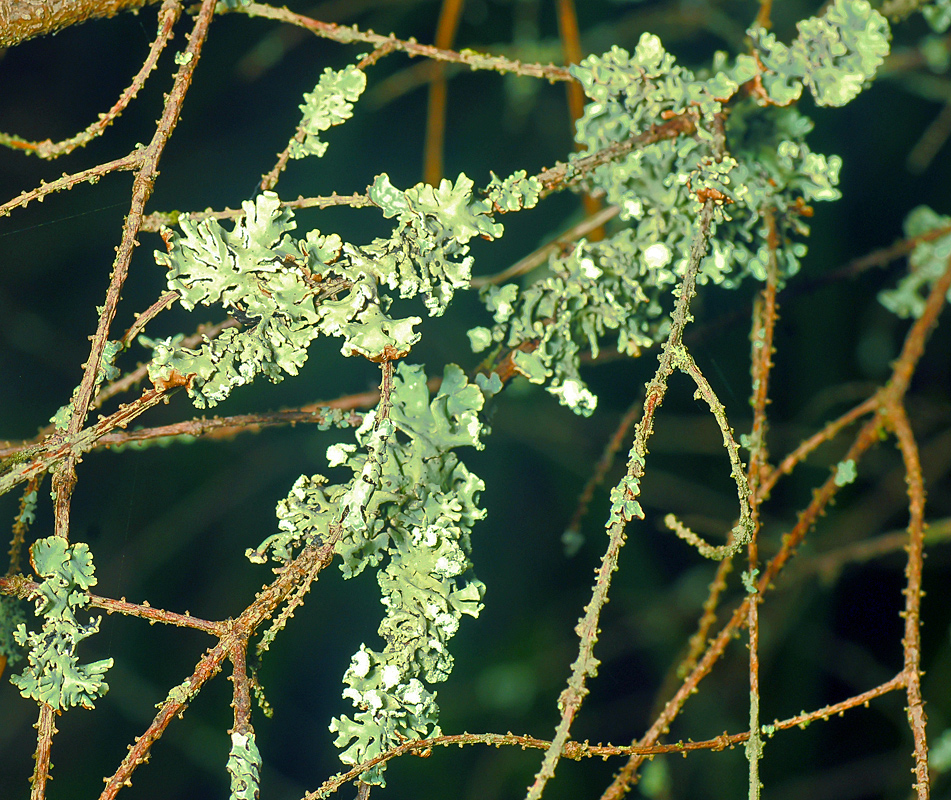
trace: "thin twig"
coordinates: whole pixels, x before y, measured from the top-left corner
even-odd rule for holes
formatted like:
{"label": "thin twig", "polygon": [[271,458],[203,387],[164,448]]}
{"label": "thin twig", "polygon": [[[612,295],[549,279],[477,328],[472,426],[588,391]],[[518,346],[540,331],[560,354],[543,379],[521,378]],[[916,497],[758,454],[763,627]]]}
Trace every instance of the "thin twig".
{"label": "thin twig", "polygon": [[[578,657],[572,665],[572,673],[559,699],[561,717],[552,743],[526,796],[528,800],[537,800],[553,775],[574,718],[587,692],[586,681],[596,670],[598,662],[592,654],[599,629],[600,612],[606,602],[612,575],[617,568],[617,560],[626,537],[625,531],[628,520],[622,517],[608,528],[609,543],[598,569],[592,596],[576,629],[580,641]],[[681,285],[668,339],[660,356],[660,362],[654,377],[648,385],[643,414],[638,424],[628,464],[628,475],[638,481],[642,478],[648,441],[653,430],[653,420],[666,392],[668,379],[674,370],[676,354],[682,341],[683,331],[688,320],[690,302],[696,293],[696,278],[701,260],[705,254],[715,209],[713,201],[707,200],[702,209]],[[632,495],[632,490],[626,487],[625,492]],[[636,497],[627,498],[636,501]]]}
{"label": "thin twig", "polygon": [[421,44],[414,40],[401,40],[392,35],[388,36],[362,31],[355,26],[347,26],[324,22],[291,12],[286,9],[253,2],[247,5],[240,5],[228,10],[234,13],[243,13],[253,17],[264,17],[304,28],[321,37],[344,43],[363,43],[378,47],[389,44],[394,49],[415,57],[424,57],[439,61],[463,64],[474,70],[490,70],[504,74],[509,73],[545,79],[551,82],[574,80],[566,68],[552,65],[524,64],[519,61],[475,52],[470,50],[456,51]]}
{"label": "thin twig", "polygon": [[[899,357],[894,363],[892,375],[879,393],[868,401],[875,408],[882,404],[880,397],[886,397],[888,403],[895,403],[903,398],[917,364],[923,353],[926,340],[946,302],[947,293],[951,285],[951,263],[948,268],[931,289],[921,317],[911,326]],[[747,620],[750,600],[749,595],[740,604],[699,661],[638,743],[643,746],[655,743],[669,728],[687,700],[723,653],[737,631]],[[769,590],[808,532],[839,490],[834,471],[823,485],[814,491],[811,502],[799,516],[797,524],[784,536],[781,548],[765,567],[756,584],[756,597],[758,601]],[[863,425],[843,459],[859,462],[863,454],[880,441],[884,420],[876,416]],[[625,795],[636,778],[637,769],[644,760],[643,756],[632,756],[620,771],[602,796],[602,800],[618,800]],[[904,672],[896,687],[906,685]],[[855,418],[856,408],[846,416]]]}
{"label": "thin twig", "polygon": [[113,800],[120,789],[129,782],[135,769],[146,760],[153,744],[161,737],[170,723],[184,712],[192,697],[198,694],[204,684],[218,673],[224,660],[239,642],[246,641],[263,622],[268,619],[308,574],[324,569],[332,560],[336,539],[332,536],[320,547],[306,546],[299,556],[284,569],[271,585],[263,589],[239,617],[228,625],[218,644],[206,652],[191,675],[184,683],[172,690],[146,731],[136,739],[114,774],[106,779],[106,785],[99,800]]}
{"label": "thin twig", "polygon": [[129,87],[124,90],[117,101],[108,112],[100,114],[96,122],[90,124],[85,130],[68,139],[55,143],[48,139],[38,142],[28,141],[18,137],[0,133],[0,144],[45,159],[54,159],[85,145],[104,133],[105,129],[117,119],[136,96],[157,64],[158,58],[174,35],[173,29],[181,14],[182,4],[174,0],[165,0],[159,13],[157,34],[140,69],[133,79]]}
{"label": "thin twig", "polygon": [[687,349],[682,344],[675,352],[677,366],[692,378],[697,387],[697,395],[706,402],[714,417],[720,430],[724,448],[728,455],[731,466],[731,473],[737,486],[737,492],[740,510],[739,521],[732,531],[727,544],[727,552],[734,553],[742,546],[750,543],[753,534],[750,485],[739,455],[739,446],[734,437],[726,415],[726,410],[706,378]]}
{"label": "thin twig", "polygon": [[520,260],[510,267],[495,275],[473,278],[470,284],[474,289],[491,284],[499,284],[526,273],[547,262],[551,254],[561,252],[571,243],[599,228],[619,213],[620,209],[616,206],[609,206],[584,219]]}
{"label": "thin twig", "polygon": [[96,183],[103,176],[115,172],[133,170],[137,168],[141,160],[141,151],[137,150],[132,153],[122,157],[58,179],[48,182],[41,182],[39,187],[30,191],[24,191],[17,197],[0,205],[0,217],[8,216],[14,208],[25,207],[32,201],[42,201],[46,196],[59,191],[68,190],[81,183]]}
{"label": "thin twig", "polygon": [[[908,542],[907,529],[883,534],[871,539],[859,541],[818,554],[800,561],[790,579],[802,579],[811,575],[817,575],[825,582],[831,582],[836,574],[845,566],[859,564],[906,549]],[[924,534],[924,539],[926,546],[951,542],[951,517],[938,520],[930,520]]]}
{"label": "thin twig", "polygon": [[[424,144],[423,170],[424,182],[436,186],[443,176],[443,160],[448,88],[444,62],[434,62],[434,71],[429,85]],[[434,43],[437,48],[448,50],[454,41],[464,6],[463,0],[442,0]]]}
{"label": "thin twig", "polygon": [[[566,64],[580,64],[583,58],[583,53],[580,36],[580,32],[574,0],[557,0],[556,4],[559,35]],[[574,140],[577,122],[583,117],[586,98],[582,86],[576,81],[565,83],[568,110],[569,132]],[[597,214],[602,206],[600,200],[592,192],[586,192],[581,196],[585,215],[591,217]],[[598,227],[592,233],[592,241],[598,241],[604,238],[604,231]],[[575,151],[582,151],[587,148],[584,144],[575,140]]]}
{"label": "thin twig", "polygon": [[9,553],[10,559],[7,573],[8,577],[20,572],[22,568],[21,561],[21,554],[27,530],[32,519],[36,501],[36,494],[44,477],[42,474],[34,476],[28,482],[22,493],[18,512],[14,522]]}
{"label": "thin twig", "polygon": [[[207,219],[218,220],[233,220],[243,218],[246,211],[242,208],[234,209],[226,208],[219,211],[210,210],[191,212],[154,212],[143,218],[140,230],[144,232],[158,232],[163,227],[170,227],[178,224],[179,220],[184,219],[195,222]],[[341,195],[334,193],[328,196],[305,198],[301,196],[294,200],[281,201],[281,207],[291,209],[322,208],[345,205],[353,207],[363,207],[374,205],[365,194]]]}
{"label": "thin twig", "polygon": [[600,458],[578,499],[575,510],[570,521],[566,527],[566,534],[573,533],[579,535],[581,524],[588,511],[589,506],[595,491],[603,482],[607,474],[613,466],[617,454],[626,440],[628,433],[638,420],[643,407],[643,397],[638,397],[628,408],[617,425]]}
{"label": "thin twig", "polygon": [[229,653],[229,658],[233,666],[232,680],[233,684],[233,694],[232,705],[234,712],[234,721],[233,726],[229,733],[233,735],[249,736],[253,735],[253,728],[250,721],[251,713],[251,696],[250,685],[247,673],[247,638],[237,638]]}
{"label": "thin twig", "polygon": [[[327,780],[316,790],[305,794],[303,800],[322,800],[369,770],[387,761],[412,753],[424,755],[436,747],[483,745],[496,748],[506,746],[550,751],[553,742],[524,735],[487,733],[462,733],[408,741]],[[607,758],[613,756],[627,756],[686,755],[694,752],[721,751],[749,741],[750,731],[731,734],[723,733],[711,739],[682,741],[645,746],[635,745],[591,744],[587,742],[569,741],[563,746],[562,756],[577,761],[587,758]],[[772,736],[781,731],[804,726],[817,721],[826,721],[851,709],[867,705],[870,701],[903,687],[903,675],[898,675],[887,682],[842,701],[763,726],[765,734]]]}
{"label": "thin twig", "polygon": [[153,389],[145,392],[136,400],[119,408],[116,412],[74,435],[51,434],[40,444],[26,449],[30,456],[0,472],[0,495],[6,492],[16,485],[44,472],[68,458],[75,459],[94,448],[98,440],[117,427],[124,427],[148,409],[167,399],[168,391],[164,389]]}
{"label": "thin twig", "polygon": [[[772,369],[773,341],[777,319],[776,300],[778,280],[778,268],[776,254],[778,243],[774,212],[771,208],[766,213],[768,256],[766,284],[754,307],[753,324],[750,337],[752,346],[751,363],[753,421],[749,447],[751,455],[747,476],[747,485],[750,496],[750,532],[747,563],[747,582],[750,586],[759,570],[760,500],[757,495],[761,479],[768,469],[768,448],[766,438],[768,427],[769,381]],[[759,592],[749,592],[749,610],[746,622],[749,640],[750,738],[745,747],[749,766],[748,788],[750,800],[758,800],[762,787],[759,772],[759,762],[762,758],[764,745],[760,730],[759,653]]]}
{"label": "thin twig", "polygon": [[903,674],[906,686],[906,714],[913,737],[915,765],[913,769],[916,779],[914,786],[918,800],[927,800],[930,790],[927,741],[925,729],[926,719],[921,689],[921,657],[920,610],[922,590],[925,491],[918,448],[903,405],[898,403],[886,410],[887,423],[897,439],[904,463],[909,503],[909,513],[905,596],[903,650]]}
{"label": "thin twig", "polygon": [[782,476],[791,474],[796,465],[803,462],[808,455],[824,443],[833,440],[841,430],[864,416],[875,411],[877,403],[873,395],[826,425],[820,430],[805,440],[783,459],[776,468],[766,474],[759,487],[757,497],[762,500],[767,499],[772,489]]}
{"label": "thin twig", "polygon": [[34,757],[35,762],[34,771],[30,779],[31,785],[31,800],[43,800],[47,782],[51,779],[50,772],[52,767],[51,758],[52,737],[59,731],[55,726],[55,711],[52,706],[45,703],[39,703],[39,717],[36,725],[37,733],[37,745]]}
{"label": "thin twig", "polygon": [[[124,599],[115,599],[88,593],[86,596],[89,606],[104,609],[109,616],[114,613],[146,619],[151,623],[158,623],[198,630],[214,635],[221,636],[227,631],[227,624],[207,620],[196,617],[187,612],[182,614],[153,607],[146,602],[139,604],[130,602]],[[0,579],[0,594],[29,598],[35,596],[40,590],[40,583],[18,576],[9,575]]]}
{"label": "thin twig", "polygon": [[906,709],[915,744],[915,790],[919,800],[925,800],[930,792],[924,710],[920,682],[921,675],[920,602],[922,587],[924,522],[924,487],[918,450],[903,404],[915,367],[923,352],[928,337],[937,323],[938,316],[945,305],[948,292],[951,288],[951,260],[945,271],[933,285],[922,314],[906,338],[901,355],[895,365],[892,378],[879,394],[880,412],[887,426],[896,437],[904,462],[909,501],[908,556],[905,572],[906,577],[904,618],[905,628],[903,640],[904,668],[903,672],[907,695]]}

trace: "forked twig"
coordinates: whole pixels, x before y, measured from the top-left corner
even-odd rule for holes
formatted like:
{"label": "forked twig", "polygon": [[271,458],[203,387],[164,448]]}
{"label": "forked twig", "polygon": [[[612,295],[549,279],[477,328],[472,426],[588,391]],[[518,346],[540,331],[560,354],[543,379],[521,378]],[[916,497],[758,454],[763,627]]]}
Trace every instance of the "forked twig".
{"label": "forked twig", "polygon": [[324,22],[265,4],[252,2],[247,5],[240,5],[230,10],[235,13],[243,13],[253,17],[264,17],[304,28],[321,37],[344,43],[364,43],[376,48],[386,45],[415,57],[424,57],[437,61],[463,64],[473,70],[490,70],[502,74],[509,73],[547,79],[551,82],[573,80],[566,68],[552,65],[528,64],[515,60],[468,51],[456,51],[418,43],[414,40],[401,40],[392,35],[386,36],[361,30],[356,27]]}
{"label": "forked twig", "polygon": [[[874,408],[899,402],[907,391],[914,370],[923,353],[926,340],[946,302],[946,297],[951,284],[951,261],[947,270],[933,285],[920,318],[911,326],[898,359],[894,362],[892,375],[881,390],[867,402]],[[641,739],[636,743],[643,745],[653,744],[667,731],[687,700],[723,653],[738,629],[747,621],[751,596],[747,596],[738,606],[729,620]],[[772,588],[773,583],[822,512],[840,489],[834,472],[816,491],[807,508],[800,513],[798,522],[784,537],[780,550],[766,565],[755,586],[757,601]],[[862,426],[843,459],[859,462],[862,455],[879,442],[885,420],[877,415]],[[637,770],[644,760],[643,756],[632,756],[620,771],[602,796],[602,800],[620,800],[636,780]],[[904,671],[895,687],[907,687],[907,677]],[[927,784],[918,780],[918,792],[927,791]],[[916,627],[920,622],[916,616],[912,621]],[[916,768],[919,754],[916,741]],[[911,658],[906,649],[906,662]],[[917,569],[919,564],[912,564],[912,569]]]}
{"label": "forked twig", "polygon": [[[618,556],[626,538],[625,529],[631,518],[625,514],[608,527],[609,544],[601,560],[591,598],[575,630],[580,640],[578,657],[573,664],[567,687],[559,698],[560,719],[552,743],[526,796],[528,800],[537,800],[554,773],[575,716],[588,690],[586,686],[587,678],[596,672],[598,662],[593,653],[599,629],[600,614],[607,597],[612,575],[617,568]],[[713,201],[708,199],[703,206],[678,295],[669,336],[660,355],[660,362],[654,377],[648,384],[643,413],[638,424],[628,464],[628,476],[638,482],[643,476],[647,443],[653,430],[653,420],[666,392],[667,382],[675,367],[676,357],[689,316],[690,302],[696,293],[696,278],[701,260],[705,254],[715,209]],[[630,500],[636,501],[629,484],[624,484]]]}

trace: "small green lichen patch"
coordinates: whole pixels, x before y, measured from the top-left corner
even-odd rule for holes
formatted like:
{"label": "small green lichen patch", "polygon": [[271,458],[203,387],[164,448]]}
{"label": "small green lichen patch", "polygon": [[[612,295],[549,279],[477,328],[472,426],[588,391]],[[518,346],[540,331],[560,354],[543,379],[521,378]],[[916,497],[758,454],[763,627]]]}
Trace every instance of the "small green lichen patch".
{"label": "small green lichen patch", "polygon": [[305,134],[302,142],[293,140],[290,145],[289,156],[297,160],[310,155],[323,156],[329,144],[320,140],[319,134],[350,119],[353,113],[353,105],[366,88],[366,77],[365,72],[351,65],[341,70],[325,69],[313,91],[304,95],[304,101],[300,106],[303,116],[299,128]]}
{"label": "small green lichen patch", "polygon": [[256,744],[253,732],[246,734],[234,732],[231,736],[232,745],[229,754],[227,765],[227,770],[230,776],[230,800],[257,800],[259,789],[259,774],[262,762],[261,756]]}
{"label": "small green lichen patch", "polygon": [[854,460],[849,459],[838,464],[836,468],[834,481],[836,486],[842,487],[854,482],[857,476],[856,465]]}
{"label": "small green lichen patch", "polygon": [[[921,237],[933,231],[946,229],[948,233],[932,239],[919,241],[909,257],[909,270],[904,274],[895,288],[880,292],[878,298],[885,307],[902,318],[912,317],[917,319],[924,312],[926,299],[934,284],[944,273],[951,258],[951,217],[938,214],[926,206],[919,206],[909,213],[904,222],[904,231],[907,238]],[[947,296],[951,302],[951,290]]]}
{"label": "small green lichen patch", "polygon": [[492,172],[492,178],[486,190],[486,199],[501,210],[510,212],[533,207],[537,204],[542,187],[540,181],[534,176],[527,176],[526,170],[521,170],[502,180]]}
{"label": "small green lichen patch", "polygon": [[889,52],[890,29],[887,20],[865,0],[836,0],[822,14],[796,23],[799,34],[790,47],[783,44],[774,35],[756,27],[748,31],[759,51],[760,60],[767,70],[762,77],[763,85],[774,102],[783,106],[798,99],[805,84],[810,90],[819,106],[842,106],[854,99],[873,77]]}

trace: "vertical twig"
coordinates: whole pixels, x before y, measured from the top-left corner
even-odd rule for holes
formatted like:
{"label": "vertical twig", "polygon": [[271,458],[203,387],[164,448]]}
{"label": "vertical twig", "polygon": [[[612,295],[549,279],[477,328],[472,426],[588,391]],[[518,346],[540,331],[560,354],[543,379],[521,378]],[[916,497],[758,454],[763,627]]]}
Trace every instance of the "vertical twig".
{"label": "vertical twig", "polygon": [[909,513],[905,596],[903,650],[903,675],[907,700],[906,713],[913,737],[915,765],[913,770],[916,780],[914,786],[918,800],[928,800],[930,789],[927,740],[925,729],[926,717],[921,691],[921,668],[920,605],[922,590],[925,491],[918,448],[903,405],[896,404],[887,410],[888,425],[895,435],[904,461],[909,502]]}
{"label": "vertical twig", "polygon": [[41,702],[37,727],[37,746],[34,757],[35,763],[34,773],[31,779],[31,800],[43,800],[47,781],[50,780],[52,736],[59,731],[55,726],[55,713],[53,707]]}
{"label": "vertical twig", "polygon": [[198,693],[205,683],[217,674],[221,668],[221,664],[228,654],[227,648],[221,642],[203,655],[192,675],[166,698],[149,726],[142,735],[137,736],[114,774],[105,779],[105,786],[98,800],[113,800],[122,788],[131,784],[131,777],[136,768],[146,761],[153,744],[159,740],[172,720],[184,713],[192,697]]}
{"label": "vertical twig", "polygon": [[55,159],[89,143],[103,132],[125,109],[136,96],[157,64],[158,58],[174,35],[173,29],[181,14],[182,6],[177,2],[165,2],[159,12],[158,31],[142,66],[134,77],[131,83],[108,112],[99,115],[99,118],[85,129],[71,138],[55,143],[48,139],[38,142],[26,141],[18,137],[0,133],[0,143],[13,149],[34,154],[43,159]]}
{"label": "vertical twig", "polygon": [[213,17],[215,4],[212,0],[203,0],[180,65],[161,117],[149,145],[140,151],[140,166],[136,170],[129,213],[126,218],[111,277],[83,377],[74,400],[74,407],[68,428],[70,434],[80,430],[88,413],[110,328],[113,321],[134,249],[138,244],[137,237],[145,206],[151,195],[153,186],[158,173],[158,164],[167,142],[176,126]]}
{"label": "vertical twig", "polygon": [[[842,417],[850,421],[858,417],[865,406],[885,406],[902,398],[908,387],[916,366],[923,353],[926,340],[946,302],[946,297],[951,285],[951,261],[948,269],[933,285],[921,316],[912,326],[907,335],[900,355],[893,365],[893,374],[878,395]],[[643,747],[654,743],[665,733],[701,680],[706,676],[748,616],[750,600],[748,596],[739,606],[683,683],[636,745]],[[832,500],[839,488],[833,474],[815,491],[807,508],[801,513],[795,526],[784,536],[781,548],[765,567],[756,585],[758,599],[767,591],[822,512]],[[877,416],[864,424],[843,459],[858,462],[863,454],[880,441],[883,419]],[[625,795],[636,778],[636,773],[646,756],[635,755],[629,759],[602,796],[602,800],[618,800]]]}
{"label": "vertical twig", "polygon": [[[73,398],[73,409],[66,432],[72,436],[80,431],[89,411],[112,321],[115,315],[134,249],[138,245],[137,236],[145,206],[151,194],[163,150],[176,125],[214,13],[215,1],[204,0],[192,31],[164,110],[150,144],[138,152],[139,163],[134,180],[129,214],[126,218],[110,281],[82,379]],[[52,481],[54,497],[54,533],[68,538],[71,495],[76,482],[76,464],[79,458],[70,452],[57,466]],[[175,0],[165,0],[170,6]]]}
{"label": "vertical twig", "polygon": [[[165,145],[175,126],[214,13],[215,0],[204,0],[191,34],[184,61],[180,66],[151,143],[137,154],[140,159],[133,185],[131,207],[125,222],[106,296],[82,379],[73,397],[73,410],[67,428],[67,436],[75,436],[82,428],[91,404],[111,324],[115,314],[137,239],[138,228],[157,173],[157,166]],[[70,449],[56,466],[51,483],[54,499],[54,534],[68,539],[71,496],[77,479],[75,467],[80,457]],[[52,735],[56,731],[51,719],[47,720],[53,709],[43,706],[38,729],[37,762],[34,775],[33,798],[38,800],[44,796]],[[175,0],[166,0],[163,13],[170,14]]]}
{"label": "vertical twig", "polygon": [[21,570],[21,554],[26,532],[29,526],[29,512],[35,505],[35,501],[30,499],[37,491],[43,479],[43,474],[32,476],[22,493],[18,513],[13,525],[10,551],[10,562],[6,573],[8,577],[13,575]]}
{"label": "vertical twig", "polygon": [[580,528],[596,489],[602,484],[607,474],[614,465],[615,458],[631,428],[637,421],[643,406],[643,399],[639,398],[631,404],[622,417],[605,447],[592,475],[588,480],[578,499],[575,511],[567,527],[565,532],[578,532]]}
{"label": "vertical twig", "polygon": [[[566,64],[579,64],[583,57],[578,20],[574,0],[557,0],[557,16],[559,33]],[[566,89],[571,125],[571,132],[574,136],[574,124],[583,114],[585,101],[583,89],[578,82],[573,81],[566,84]],[[598,208],[588,211],[588,215],[594,213]]]}
{"label": "vertical twig", "polygon": [[[689,697],[696,692],[700,681],[709,673],[748,618],[751,595],[747,595],[718,634],[674,695],[667,703],[643,737],[633,744],[639,747],[647,747],[657,742],[680,712]],[[760,600],[822,512],[829,504],[839,488],[833,473],[815,493],[808,507],[800,514],[797,524],[784,537],[781,549],[765,568],[756,586],[756,598]],[[647,756],[633,754],[620,770],[609,787],[602,795],[602,800],[620,800],[636,780],[636,772]],[[879,420],[870,420],[861,430],[844,458],[857,461],[866,451],[879,442]]]}
{"label": "vertical twig", "polygon": [[[774,212],[771,208],[766,213],[768,251],[767,282],[755,305],[751,335],[751,363],[753,423],[750,438],[751,455],[747,479],[750,494],[751,532],[748,548],[748,565],[749,585],[753,584],[759,568],[758,549],[758,535],[761,527],[760,510],[762,499],[758,495],[761,480],[768,470],[768,449],[766,438],[768,427],[767,413],[769,381],[772,366],[773,338],[777,317],[776,305],[777,281],[776,243],[777,238]],[[759,763],[763,755],[763,742],[760,730],[759,645],[759,592],[751,591],[749,598],[749,610],[747,624],[749,640],[750,738],[746,744],[746,752],[749,765],[748,792],[750,800],[758,800],[762,787],[759,775]]]}
{"label": "vertical twig", "polygon": [[391,403],[391,397],[393,385],[392,381],[393,377],[393,362],[388,359],[381,362],[381,370],[380,401],[378,407],[378,414],[375,422],[378,426],[382,420],[389,418]]}
{"label": "vertical twig", "polygon": [[686,348],[682,344],[676,351],[676,363],[679,368],[693,379],[697,387],[697,395],[706,402],[720,429],[724,447],[730,460],[731,472],[737,487],[738,499],[740,510],[739,521],[726,545],[716,549],[732,555],[739,547],[750,542],[752,534],[751,496],[749,482],[739,455],[739,448],[728,421],[725,408],[711,386]]}
{"label": "vertical twig", "polygon": [[250,684],[247,672],[247,637],[238,634],[228,652],[229,659],[232,663],[233,669],[232,677],[233,687],[232,707],[234,711],[234,724],[229,733],[247,737],[253,735],[253,727],[251,723],[251,697]]}
{"label": "vertical twig", "polygon": [[[558,29],[566,64],[579,64],[583,58],[578,21],[574,0],[557,0],[557,11]],[[585,102],[584,91],[578,81],[566,82],[566,93],[571,127],[570,132],[573,139],[575,135],[576,123],[583,115]],[[586,192],[582,198],[586,217],[590,217],[601,210],[601,201]],[[603,238],[603,228],[599,227],[592,232],[590,239],[596,241]],[[575,150],[583,150],[584,146],[576,142]]]}
{"label": "vertical twig", "polygon": [[925,494],[918,450],[903,404],[915,366],[923,353],[925,344],[945,304],[948,292],[951,288],[951,260],[946,271],[933,285],[922,314],[908,334],[891,379],[879,394],[880,410],[886,425],[896,436],[905,466],[909,500],[909,515],[905,596],[903,650],[903,676],[907,698],[906,712],[915,743],[915,789],[918,800],[926,800],[930,793],[925,726],[926,718],[920,683],[921,672],[920,661],[920,602],[922,587]]}
{"label": "vertical twig", "polygon": [[[588,691],[585,680],[596,673],[598,662],[593,653],[599,630],[600,612],[606,602],[612,575],[616,571],[618,557],[626,538],[626,520],[619,520],[608,528],[609,544],[597,571],[591,599],[585,607],[585,612],[575,629],[580,639],[579,654],[573,663],[568,685],[559,698],[561,717],[551,744],[526,796],[528,800],[539,800],[547,783],[553,776],[569,734],[571,725]],[[700,263],[706,252],[715,208],[713,201],[707,199],[702,209],[672,319],[672,328],[659,359],[659,366],[647,389],[642,417],[638,425],[628,464],[628,476],[639,480],[643,475],[643,466],[655,414],[661,404],[682,343],[683,331],[690,318],[689,305],[696,292],[696,279]]]}

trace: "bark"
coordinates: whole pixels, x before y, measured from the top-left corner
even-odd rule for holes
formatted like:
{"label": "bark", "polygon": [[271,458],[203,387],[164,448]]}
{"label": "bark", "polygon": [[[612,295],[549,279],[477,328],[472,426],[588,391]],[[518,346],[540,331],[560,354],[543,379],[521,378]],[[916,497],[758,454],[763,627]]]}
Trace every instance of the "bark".
{"label": "bark", "polygon": [[69,26],[83,22],[88,19],[110,17],[122,11],[137,11],[140,7],[159,0],[0,0],[0,48],[14,46],[33,37],[57,32]]}

